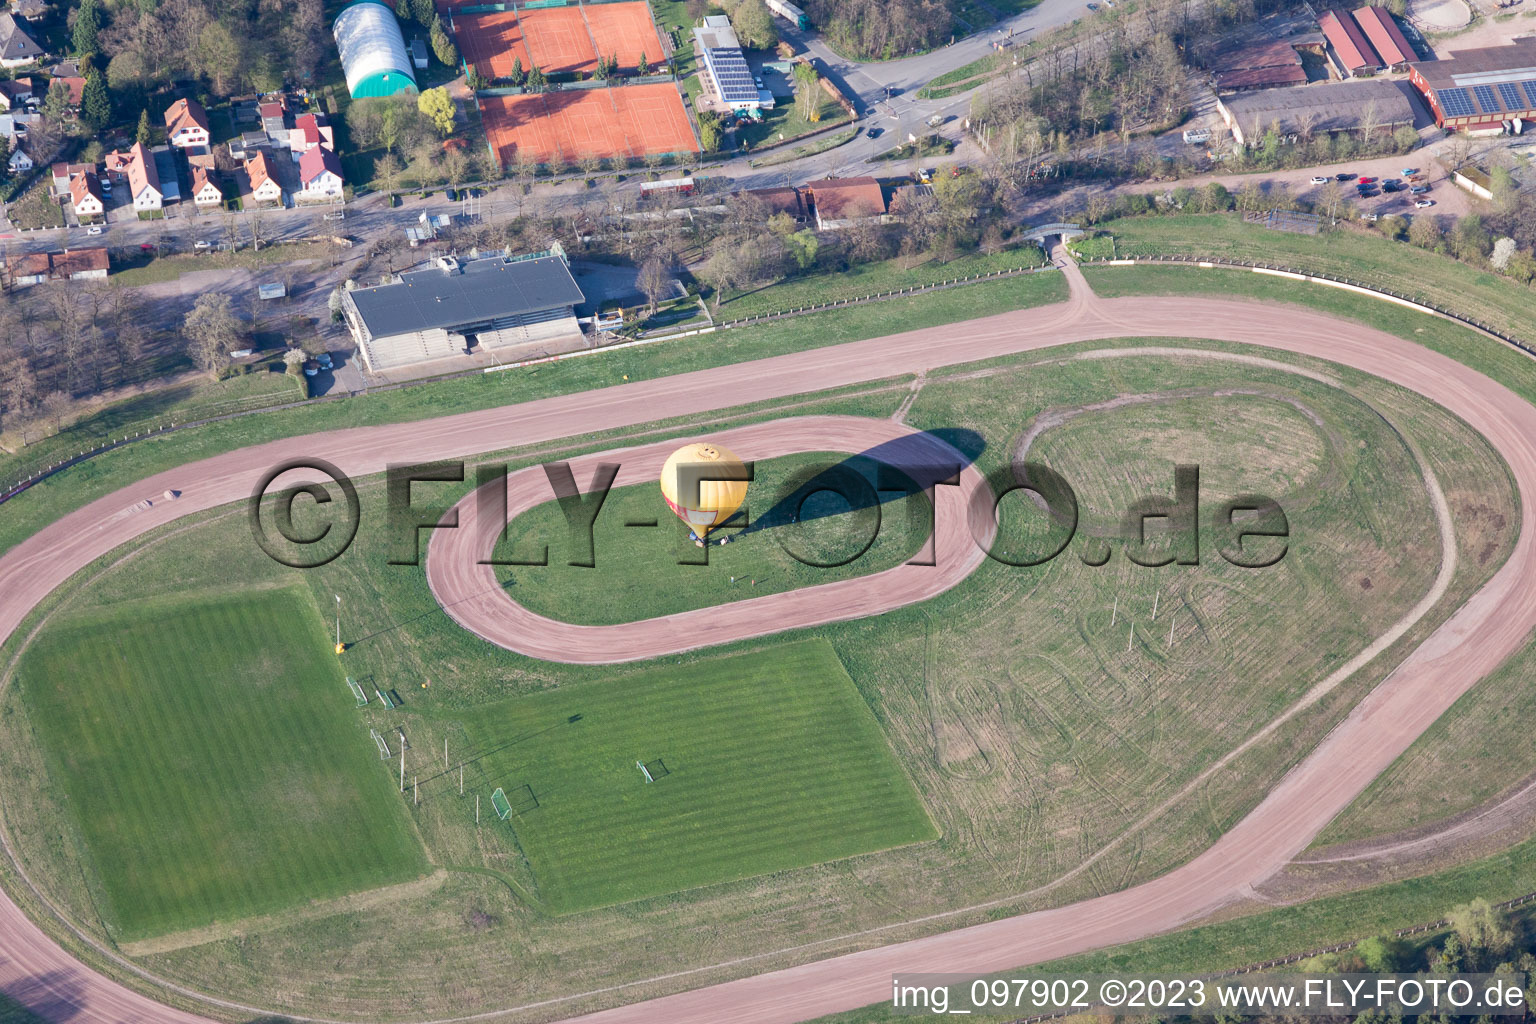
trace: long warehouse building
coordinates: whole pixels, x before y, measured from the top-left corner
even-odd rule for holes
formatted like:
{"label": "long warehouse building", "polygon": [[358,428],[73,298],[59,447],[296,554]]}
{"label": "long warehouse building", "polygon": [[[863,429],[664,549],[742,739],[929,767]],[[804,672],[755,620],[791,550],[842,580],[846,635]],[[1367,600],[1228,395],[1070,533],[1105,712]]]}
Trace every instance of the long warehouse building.
{"label": "long warehouse building", "polygon": [[370,372],[459,355],[478,350],[502,352],[515,358],[539,355],[558,345],[582,338],[574,307],[585,299],[558,247],[548,253],[519,257],[500,255],[461,262],[450,256],[440,257],[426,268],[400,274],[395,281],[372,287],[357,287],[343,292],[343,315]]}

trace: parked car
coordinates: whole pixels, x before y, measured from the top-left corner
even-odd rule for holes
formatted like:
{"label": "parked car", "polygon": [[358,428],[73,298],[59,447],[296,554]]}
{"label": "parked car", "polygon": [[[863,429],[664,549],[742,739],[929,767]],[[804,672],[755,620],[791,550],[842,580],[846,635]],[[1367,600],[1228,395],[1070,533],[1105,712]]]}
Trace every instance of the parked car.
{"label": "parked car", "polygon": [[1405,177],[1417,174],[1419,170],[1418,168],[1404,168],[1399,172]]}
{"label": "parked car", "polygon": [[100,225],[93,225],[88,228],[87,234],[91,236],[100,236],[103,232],[103,227]]}
{"label": "parked car", "polygon": [[312,377],[317,376],[320,368],[318,362],[310,360],[303,363],[303,372],[306,377]]}
{"label": "parked car", "polygon": [[1330,179],[1325,176],[1314,176],[1310,179],[1310,183],[1314,185],[1322,185],[1327,183]]}
{"label": "parked car", "polygon": [[456,202],[459,201],[459,192],[454,188],[448,188],[445,193],[447,199],[452,202]]}
{"label": "parked car", "polygon": [[867,138],[874,139],[880,137],[883,133],[883,128],[876,126],[877,127],[872,127],[866,132]]}
{"label": "parked car", "polygon": [[1435,201],[1430,199],[1420,199],[1414,203],[1416,208],[1422,209],[1431,207],[1435,205]]}
{"label": "parked car", "polygon": [[1398,183],[1389,180],[1383,183],[1381,187],[1383,192],[1388,193],[1394,193],[1399,191],[1401,187]]}
{"label": "parked car", "polygon": [[1344,182],[1352,180],[1355,176],[1352,172],[1340,172],[1335,175],[1336,181]]}
{"label": "parked car", "polygon": [[198,251],[203,251],[211,249],[213,243],[203,240],[197,240],[194,245],[194,249]]}
{"label": "parked car", "polygon": [[333,369],[333,363],[332,358],[328,352],[323,352],[316,357],[316,361],[323,370],[329,371]]}
{"label": "parked car", "polygon": [[1369,185],[1374,184],[1378,181],[1376,177],[1365,176],[1358,179],[1358,184],[1363,185]]}
{"label": "parked car", "polygon": [[1420,174],[1412,174],[1414,175],[1409,175],[1407,180],[1411,182],[1421,182],[1426,180],[1424,175]]}
{"label": "parked car", "polygon": [[1086,6],[1087,10],[1092,11],[1097,11],[1099,6],[1095,3],[1088,3]]}
{"label": "parked car", "polygon": [[1415,185],[1410,188],[1410,193],[1421,195],[1432,190],[1429,185]]}
{"label": "parked car", "polygon": [[329,221],[340,221],[345,219],[345,211],[338,211],[331,213],[324,214],[324,220]]}

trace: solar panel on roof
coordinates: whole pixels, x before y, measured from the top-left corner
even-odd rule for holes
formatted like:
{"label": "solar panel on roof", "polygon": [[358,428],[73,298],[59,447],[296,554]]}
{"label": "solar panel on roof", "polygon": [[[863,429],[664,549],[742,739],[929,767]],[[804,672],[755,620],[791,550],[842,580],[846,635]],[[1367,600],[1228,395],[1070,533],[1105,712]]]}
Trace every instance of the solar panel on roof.
{"label": "solar panel on roof", "polygon": [[1526,104],[1516,83],[1500,83],[1497,88],[1506,111],[1519,111],[1525,108]]}
{"label": "solar panel on roof", "polygon": [[1530,107],[1536,108],[1536,80],[1520,82]]}
{"label": "solar panel on roof", "polygon": [[1476,113],[1466,89],[1462,88],[1438,89],[1437,96],[1446,117],[1456,117],[1469,116]]}
{"label": "solar panel on roof", "polygon": [[1473,87],[1473,92],[1482,113],[1501,113],[1502,109],[1495,96],[1493,88],[1488,85],[1478,85]]}

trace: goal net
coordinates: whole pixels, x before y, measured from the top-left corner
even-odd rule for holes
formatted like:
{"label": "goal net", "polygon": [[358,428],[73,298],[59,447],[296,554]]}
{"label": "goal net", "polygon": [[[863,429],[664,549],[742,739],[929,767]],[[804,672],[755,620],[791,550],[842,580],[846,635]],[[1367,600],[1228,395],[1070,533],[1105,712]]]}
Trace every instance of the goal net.
{"label": "goal net", "polygon": [[493,793],[491,799],[493,805],[499,818],[502,820],[509,818],[512,812],[512,808],[502,788],[498,787]]}
{"label": "goal net", "polygon": [[368,698],[360,685],[351,677],[347,677],[346,681],[356,701],[357,707],[364,707],[368,702]]}

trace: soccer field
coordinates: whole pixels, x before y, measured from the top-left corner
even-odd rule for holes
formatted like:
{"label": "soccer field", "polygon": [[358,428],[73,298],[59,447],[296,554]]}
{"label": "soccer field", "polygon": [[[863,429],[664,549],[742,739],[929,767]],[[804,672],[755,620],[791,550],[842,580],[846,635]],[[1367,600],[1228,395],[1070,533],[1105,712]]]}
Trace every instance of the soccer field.
{"label": "soccer field", "polygon": [[[489,709],[469,726],[486,794],[502,787],[515,810],[508,822],[491,821],[514,837],[527,857],[543,901],[558,914],[803,866],[934,838],[937,834],[911,785],[896,763],[879,727],[828,642],[812,640],[745,655],[656,669],[513,700]],[[655,781],[648,783],[636,761],[645,763]]]}
{"label": "soccer field", "polygon": [[106,905],[100,908],[118,940],[125,941],[270,912],[301,902],[410,879],[427,869],[424,854],[361,722],[348,720],[354,708],[311,596],[297,588],[209,594],[119,605],[61,620],[26,653],[18,675],[23,698],[47,751],[53,784],[62,786]]}

